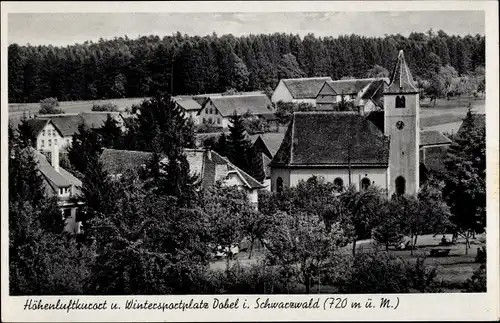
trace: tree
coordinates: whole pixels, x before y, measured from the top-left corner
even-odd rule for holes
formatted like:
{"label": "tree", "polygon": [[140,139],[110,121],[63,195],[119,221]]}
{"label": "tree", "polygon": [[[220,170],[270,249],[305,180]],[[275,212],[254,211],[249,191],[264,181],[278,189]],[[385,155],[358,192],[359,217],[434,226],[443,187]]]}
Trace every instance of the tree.
{"label": "tree", "polygon": [[18,126],[18,130],[17,128],[18,134],[19,144],[23,147],[36,147],[36,135],[33,130],[26,117],[24,113]]}
{"label": "tree", "polygon": [[399,206],[394,200],[390,200],[385,203],[382,210],[379,214],[381,218],[377,220],[378,224],[377,224],[373,233],[373,237],[376,242],[384,246],[386,251],[389,251],[389,246],[393,245],[397,245],[402,242],[404,237],[402,233],[403,232],[402,223],[405,221],[402,219],[402,215],[399,211]]}
{"label": "tree", "polygon": [[212,145],[210,149],[211,149],[223,156],[227,156],[228,155],[227,136],[226,137],[225,133],[221,133],[218,138],[216,142]]}
{"label": "tree", "polygon": [[408,38],[400,35],[390,35],[380,38],[358,36],[320,37],[310,34],[302,38],[297,35],[279,33],[241,36],[225,35],[190,36],[179,34],[162,37],[151,35],[130,39],[118,38],[61,47],[11,44],[8,49],[9,102],[36,102],[48,97],[55,97],[65,100],[85,100],[108,99],[118,97],[146,97],[162,89],[168,89],[171,95],[203,93],[221,93],[232,86],[238,90],[266,90],[274,88],[282,77],[324,76],[329,75],[336,79],[346,75],[361,78],[375,65],[390,67],[394,63],[398,49],[404,49],[414,76],[429,80],[438,73],[441,66],[450,65],[463,76],[470,73],[479,66],[485,66],[485,36],[450,36],[443,32],[432,36],[422,33],[411,33]]}
{"label": "tree", "polygon": [[57,99],[55,98],[47,98],[45,99],[40,101],[40,107],[39,114],[62,114],[66,113],[63,110],[58,108],[59,107],[59,103]]}
{"label": "tree", "polygon": [[87,266],[92,260],[87,248],[83,247],[77,250],[72,239],[62,232],[64,224],[56,198],[45,197],[45,186],[31,147],[23,147],[15,142],[19,138],[9,138],[14,143],[9,146],[9,280],[9,291],[11,295],[28,295],[85,294],[85,280],[88,276]]}
{"label": "tree", "polygon": [[118,121],[109,115],[108,115],[106,120],[103,125],[99,130],[99,132],[102,138],[102,146],[106,148],[112,148],[116,149],[120,148],[122,139],[122,131],[119,126]]}
{"label": "tree", "polygon": [[248,158],[248,152],[251,148],[251,144],[246,135],[246,130],[244,124],[244,120],[242,116],[235,113],[230,117],[231,124],[229,128],[230,133],[227,139],[228,154],[227,156],[230,161],[237,166],[247,172],[250,168],[250,164]]}
{"label": "tree", "polygon": [[392,293],[427,292],[433,291],[433,283],[436,276],[436,267],[430,268],[425,265],[425,259],[421,258],[414,262],[410,262],[400,257],[397,257],[385,252],[377,252],[375,253],[361,253],[356,256],[346,275],[336,283],[339,288],[339,292],[344,293]]}
{"label": "tree", "polygon": [[249,80],[249,73],[247,67],[243,61],[235,54],[233,52],[233,60],[234,60],[233,64],[234,64],[232,72],[232,78],[231,87],[235,88],[241,91],[241,90],[245,90],[248,84]]}
{"label": "tree", "polygon": [[143,101],[137,111],[138,118],[137,121],[137,143],[140,149],[144,151],[151,151],[151,143],[159,131],[163,139],[162,146],[162,151],[166,153],[171,150],[171,146],[174,141],[179,147],[186,148],[195,148],[194,127],[194,123],[190,118],[186,118],[185,114],[181,108],[176,105],[168,94],[161,93],[149,99]]}
{"label": "tree", "polygon": [[9,201],[26,201],[33,205],[37,205],[43,201],[45,194],[45,189],[42,177],[38,169],[38,163],[35,158],[34,153],[31,147],[24,148],[19,145],[14,145],[9,147],[9,178]]}
{"label": "tree", "polygon": [[300,211],[294,213],[280,212],[275,213],[274,224],[270,230],[265,244],[268,251],[266,257],[270,264],[279,266],[289,273],[294,273],[296,264],[298,267],[298,271],[301,283],[306,287],[306,293],[309,293],[313,282],[317,281],[320,286],[320,278],[325,268],[324,267],[335,255],[338,248],[344,244],[345,239],[345,235],[338,225],[334,225],[328,230],[323,220],[317,216],[313,216]]}
{"label": "tree", "polygon": [[450,220],[455,232],[466,239],[466,254],[470,245],[469,239],[477,233],[483,232],[485,227],[486,215],[486,150],[485,127],[477,127],[474,121],[475,116],[469,109],[462,125],[463,129],[449,148],[447,158],[445,162],[446,169],[445,178],[445,185],[443,191],[443,195],[446,202],[450,208],[451,214]]}
{"label": "tree", "polygon": [[398,214],[401,220],[401,231],[410,237],[411,245],[411,253],[413,256],[413,251],[415,247],[417,236],[423,232],[430,230],[431,224],[426,222],[427,218],[424,217],[419,207],[418,200],[414,196],[408,195],[394,195],[391,199],[391,203],[393,206],[392,211]]}
{"label": "tree", "polygon": [[74,169],[80,173],[85,175],[91,164],[96,165],[103,148],[102,143],[102,138],[99,133],[88,128],[83,123],[78,126],[78,133],[73,135],[72,144],[68,150],[68,157]]}
{"label": "tree", "polygon": [[249,210],[245,215],[245,216],[240,218],[241,223],[241,227],[243,234],[250,242],[250,247],[248,259],[251,259],[253,252],[254,244],[258,241],[262,243],[267,235],[271,227],[272,223],[271,219],[263,213],[257,210]]}
{"label": "tree", "polygon": [[379,65],[374,65],[371,69],[367,71],[366,76],[366,77],[371,78],[376,78],[389,77],[390,75],[389,71],[385,68]]}
{"label": "tree", "polygon": [[237,189],[236,187],[225,187],[220,184],[202,191],[199,204],[206,214],[210,225],[211,240],[213,241],[213,252],[216,253],[220,251],[226,255],[226,269],[229,269],[229,263],[232,248],[240,243],[244,236],[244,231],[242,226],[246,218],[251,217],[254,210],[250,204],[245,192]]}
{"label": "tree", "polygon": [[289,53],[282,56],[277,68],[278,78],[280,79],[295,78],[299,78],[306,77],[306,74],[301,70],[296,58],[293,54]]}
{"label": "tree", "polygon": [[[115,199],[116,209],[94,219],[92,225],[95,229],[96,242],[99,255],[93,264],[91,286],[95,294],[181,294],[192,293],[197,279],[207,268],[210,257],[209,247],[210,239],[209,222],[202,210],[196,207],[190,208],[178,207],[175,197],[156,194],[153,190],[148,189],[138,177],[132,174],[123,175],[115,184],[119,193]],[[121,274],[109,276],[108,272],[115,272]]]}
{"label": "tree", "polygon": [[93,104],[92,109],[92,111],[100,111],[117,112],[118,110],[118,106],[114,104],[110,103],[105,103],[101,104]]}
{"label": "tree", "polygon": [[344,218],[344,229],[350,238],[353,244],[353,255],[355,255],[356,249],[356,242],[360,239],[369,237],[371,231],[375,226],[378,218],[377,213],[380,212],[383,201],[383,192],[378,188],[374,186],[371,186],[367,189],[359,191],[352,185],[347,188],[345,192],[340,195],[340,200],[346,212],[346,216]]}

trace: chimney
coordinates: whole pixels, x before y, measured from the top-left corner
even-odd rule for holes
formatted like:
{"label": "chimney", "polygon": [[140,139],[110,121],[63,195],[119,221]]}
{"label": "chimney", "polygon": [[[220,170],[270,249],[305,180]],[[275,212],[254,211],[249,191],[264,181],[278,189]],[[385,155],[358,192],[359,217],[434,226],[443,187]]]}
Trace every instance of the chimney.
{"label": "chimney", "polygon": [[362,104],[358,105],[358,111],[359,115],[362,115],[362,117],[365,113],[364,109],[364,105],[360,105]]}
{"label": "chimney", "polygon": [[57,145],[54,145],[51,154],[51,164],[54,169],[58,172],[59,172],[59,150]]}

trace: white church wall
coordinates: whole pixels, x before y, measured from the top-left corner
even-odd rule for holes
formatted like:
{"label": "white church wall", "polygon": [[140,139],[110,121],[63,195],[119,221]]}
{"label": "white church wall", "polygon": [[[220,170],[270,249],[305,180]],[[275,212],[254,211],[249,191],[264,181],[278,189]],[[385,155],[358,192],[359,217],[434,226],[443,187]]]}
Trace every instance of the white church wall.
{"label": "white church wall", "polygon": [[[321,169],[306,168],[302,169],[292,169],[290,175],[290,184],[292,187],[297,185],[300,180],[306,180],[313,176],[323,177],[328,182],[334,182],[335,179],[339,177],[343,180],[344,186],[348,186],[349,182],[349,173],[347,168],[327,168]],[[387,189],[387,168],[351,168],[351,181],[359,190],[361,180],[365,177],[369,178],[372,185],[376,185],[383,189]]]}

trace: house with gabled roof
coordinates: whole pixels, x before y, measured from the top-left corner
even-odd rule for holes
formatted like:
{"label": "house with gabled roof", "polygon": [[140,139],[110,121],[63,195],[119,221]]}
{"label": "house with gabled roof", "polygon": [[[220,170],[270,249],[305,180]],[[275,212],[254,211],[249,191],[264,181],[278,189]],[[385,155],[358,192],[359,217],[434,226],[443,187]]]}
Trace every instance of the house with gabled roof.
{"label": "house with gabled roof", "polygon": [[82,206],[82,202],[78,201],[78,197],[81,192],[82,182],[77,178],[59,165],[59,149],[55,144],[50,152],[50,162],[45,155],[38,151],[34,150],[34,155],[38,165],[38,169],[43,179],[43,183],[47,196],[52,196],[57,197],[57,201],[65,224],[64,231],[75,234],[81,233],[81,222],[77,215],[78,208]]}
{"label": "house with gabled roof", "polygon": [[231,123],[230,118],[234,113],[241,115],[248,113],[256,117],[260,116],[265,117],[275,112],[269,99],[265,94],[239,94],[235,95],[216,95],[207,97],[197,115],[198,121],[201,124],[205,124],[217,127],[228,128]]}
{"label": "house with gabled roof", "polygon": [[200,103],[191,96],[175,96],[177,97],[172,97],[172,99],[178,107],[182,109],[187,117],[192,119],[191,120],[196,124],[200,123],[199,122],[198,117],[198,113],[202,106]]}
{"label": "house with gabled roof", "polygon": [[272,159],[279,149],[284,137],[285,133],[262,133],[264,134],[251,135],[249,138],[252,144],[253,149],[258,153],[258,157],[262,160],[258,163],[262,165],[264,174],[265,174],[264,184],[267,190],[271,190],[271,171],[270,164]]}
{"label": "house with gabled roof", "polygon": [[50,119],[30,119],[26,121],[28,126],[32,129],[32,131],[34,138],[34,148],[38,151],[43,152],[52,151],[53,146],[57,146],[61,149],[64,149],[71,144],[71,136],[68,137],[66,132],[61,131],[61,127]]}
{"label": "house with gabled roof", "polygon": [[74,134],[78,132],[78,128],[81,124],[85,124],[89,129],[99,129],[104,123],[109,116],[116,120],[118,126],[124,131],[126,131],[126,124],[125,120],[120,112],[96,111],[90,112],[82,112],[78,114],[60,114],[38,115],[36,118],[27,120],[28,124],[32,127],[34,135],[36,139],[36,149],[39,151],[51,151],[53,146],[57,145],[61,151],[65,150],[71,143]]}
{"label": "house with gabled roof", "polygon": [[[257,206],[258,200],[258,191],[266,187],[251,176],[233,164],[226,158],[211,150],[199,149],[184,149],[184,153],[189,164],[191,175],[197,176],[198,182],[200,188],[207,188],[213,186],[219,181],[224,185],[237,187],[244,190],[247,194],[249,201]],[[148,161],[151,157],[151,152],[108,149],[104,149],[100,157],[104,170],[114,177],[119,177],[127,171],[137,171],[146,166]],[[162,159],[161,163],[166,163],[168,159]]]}
{"label": "house with gabled roof", "polygon": [[332,81],[331,77],[310,77],[307,78],[281,79],[275,88],[271,97],[271,101],[274,103],[281,101],[287,103],[287,102],[296,103],[306,103],[316,106],[316,97],[323,84],[327,81]]}
{"label": "house with gabled roof", "polygon": [[383,95],[385,88],[390,81],[386,78],[367,78],[363,79],[355,79],[327,81],[323,84],[316,97],[316,106],[317,110],[334,110],[337,105],[343,100],[345,102],[351,102],[355,105],[353,106],[362,108],[364,112],[369,112],[383,109]]}
{"label": "house with gabled roof", "polygon": [[[366,113],[361,109],[357,111],[327,111],[295,112],[289,125],[279,149],[271,161],[271,190],[280,192],[284,187],[296,186],[301,180],[306,180],[313,176],[323,177],[326,181],[333,182],[341,192],[348,185],[353,185],[360,190],[366,189],[371,185],[376,185],[386,190],[389,196],[396,194],[417,194],[420,183],[420,148],[421,136],[429,142],[434,142],[435,136],[426,134],[421,135],[419,125],[419,92],[406,63],[403,51],[400,50],[388,85],[384,85],[385,81],[379,81],[383,88],[383,105],[382,122],[377,122],[377,117],[373,118],[373,113]],[[382,91],[378,86],[371,87],[372,81],[356,82],[348,86],[345,81],[340,88],[335,89],[335,83],[327,86],[336,94],[348,91],[362,98],[370,93]]]}

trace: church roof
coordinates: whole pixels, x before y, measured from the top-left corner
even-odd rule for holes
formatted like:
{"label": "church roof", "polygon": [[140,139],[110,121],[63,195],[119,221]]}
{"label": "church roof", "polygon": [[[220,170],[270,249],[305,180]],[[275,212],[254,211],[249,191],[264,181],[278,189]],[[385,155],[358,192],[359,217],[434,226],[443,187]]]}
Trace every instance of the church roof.
{"label": "church roof", "polygon": [[410,71],[405,60],[403,51],[400,50],[391,76],[391,80],[389,85],[385,92],[386,93],[417,93],[419,92],[418,88],[415,84]]}
{"label": "church roof", "polygon": [[256,141],[260,139],[267,149],[272,158],[275,154],[276,154],[280,147],[281,143],[283,140],[285,134],[283,133],[266,133],[262,134],[253,135],[249,136],[249,138],[253,145],[257,142]]}
{"label": "church roof", "polygon": [[271,163],[271,167],[291,167],[298,166],[319,167],[323,166],[336,167],[346,167],[349,163],[353,166],[387,167],[389,156],[389,140],[373,123],[363,116],[356,113],[327,111],[295,112],[282,143]]}

